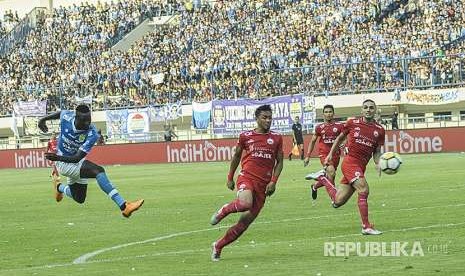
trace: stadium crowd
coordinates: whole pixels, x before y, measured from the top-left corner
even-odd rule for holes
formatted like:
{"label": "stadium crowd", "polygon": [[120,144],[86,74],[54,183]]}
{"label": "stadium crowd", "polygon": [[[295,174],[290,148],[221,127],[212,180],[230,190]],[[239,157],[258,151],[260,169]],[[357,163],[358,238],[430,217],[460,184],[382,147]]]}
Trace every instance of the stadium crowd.
{"label": "stadium crowd", "polygon": [[[255,98],[305,91],[328,94],[378,90],[392,90],[409,86],[427,87],[463,82],[463,63],[461,54],[464,48],[459,39],[465,35],[465,15],[462,5],[458,1],[444,0],[389,1],[382,6],[375,0],[338,0],[302,1],[298,0],[220,1],[200,6],[201,1],[193,1],[190,6],[182,1],[162,1],[133,0],[111,3],[86,4],[57,8],[28,36],[25,43],[17,47],[7,56],[0,59],[0,114],[8,114],[12,103],[19,99],[48,99],[50,109],[65,106],[79,96],[93,95],[96,108],[130,105],[163,104],[169,101],[202,101],[218,98],[248,97]],[[180,15],[174,24],[167,24],[159,27],[125,52],[111,50],[112,41],[133,29],[144,15],[156,16],[168,14]]]}

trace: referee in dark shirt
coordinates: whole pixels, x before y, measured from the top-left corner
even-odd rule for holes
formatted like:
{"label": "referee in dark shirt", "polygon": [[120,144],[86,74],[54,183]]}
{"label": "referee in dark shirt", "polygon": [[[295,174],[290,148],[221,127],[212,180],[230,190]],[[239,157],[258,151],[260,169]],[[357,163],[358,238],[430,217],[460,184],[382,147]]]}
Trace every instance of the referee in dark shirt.
{"label": "referee in dark shirt", "polygon": [[[292,124],[293,136],[293,149],[295,145],[297,145],[299,150],[300,158],[302,161],[304,158],[304,143],[302,131],[302,125],[300,124],[300,120],[299,116],[296,116],[295,119],[293,126]],[[289,160],[292,160],[292,148],[291,151],[288,156]]]}

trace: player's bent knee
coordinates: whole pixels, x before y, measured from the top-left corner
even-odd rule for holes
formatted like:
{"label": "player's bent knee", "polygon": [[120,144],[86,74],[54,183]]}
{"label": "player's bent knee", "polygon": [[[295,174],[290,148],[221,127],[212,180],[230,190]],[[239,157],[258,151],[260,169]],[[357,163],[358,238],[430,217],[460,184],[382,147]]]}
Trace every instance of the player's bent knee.
{"label": "player's bent knee", "polygon": [[84,203],[86,198],[84,197],[86,196],[73,196],[73,198],[77,203],[82,204]]}
{"label": "player's bent knee", "polygon": [[96,168],[95,169],[97,173],[96,174],[105,172],[105,170],[102,166],[96,165]]}

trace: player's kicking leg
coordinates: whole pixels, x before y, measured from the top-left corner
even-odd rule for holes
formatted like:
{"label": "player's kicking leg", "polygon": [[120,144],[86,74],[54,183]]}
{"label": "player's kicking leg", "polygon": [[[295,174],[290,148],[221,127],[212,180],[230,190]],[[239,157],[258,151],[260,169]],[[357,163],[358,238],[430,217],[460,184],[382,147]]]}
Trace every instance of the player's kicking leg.
{"label": "player's kicking leg", "polygon": [[358,193],[358,206],[361,218],[362,224],[362,234],[367,235],[379,235],[383,233],[380,231],[375,229],[373,225],[369,222],[368,215],[368,201],[367,201],[369,193],[369,187],[367,182],[365,178],[359,178],[351,184]]}
{"label": "player's kicking leg", "polygon": [[325,167],[324,168],[324,169],[314,173],[309,174],[304,178],[307,180],[316,180],[316,182],[315,183],[311,185],[311,196],[313,200],[317,200],[317,191],[319,188],[325,186],[317,179],[321,176],[326,176],[333,184],[334,182],[336,170],[334,166],[333,165],[329,165]]}
{"label": "player's kicking leg", "polygon": [[226,207],[223,207],[213,216],[218,217],[216,214],[223,218],[228,214],[237,212],[237,203],[244,204],[241,208],[247,207],[243,212],[237,224],[228,229],[226,233],[223,237],[212,244],[212,256],[211,254],[212,261],[219,261],[222,249],[227,245],[238,239],[254,220],[258,215],[265,202],[265,196],[264,192],[259,194],[255,192],[255,199],[252,190],[246,190],[239,190],[237,198],[233,202],[229,203]]}
{"label": "player's kicking leg", "polygon": [[243,212],[248,210],[252,207],[253,201],[253,195],[251,190],[239,190],[237,194],[237,198],[231,202],[222,206],[218,211],[213,214],[210,220],[210,225],[216,225],[229,214],[239,212]]}
{"label": "player's kicking leg", "polygon": [[121,211],[123,216],[127,218],[131,216],[131,214],[139,209],[143,205],[144,201],[143,199],[135,200],[137,201],[131,202],[125,201],[116,188],[110,181],[107,176],[104,168],[87,160],[84,160],[80,169],[80,178],[95,178],[101,190],[105,192],[115,203],[119,207]]}
{"label": "player's kicking leg", "polygon": [[332,202],[332,206],[335,208],[341,207],[343,205],[349,200],[355,190],[351,185],[341,184],[339,189],[336,189],[334,184],[325,174],[325,170],[320,170],[320,171],[307,175],[305,179],[312,179],[317,180],[317,183],[322,186],[325,186],[327,192]]}
{"label": "player's kicking leg", "polygon": [[212,244],[212,252],[211,257],[212,261],[219,261],[220,259],[222,249],[227,245],[238,239],[247,229],[254,220],[257,217],[258,213],[250,211],[245,211],[247,212],[242,213],[238,223],[237,223],[227,230],[226,234],[220,239],[216,241]]}

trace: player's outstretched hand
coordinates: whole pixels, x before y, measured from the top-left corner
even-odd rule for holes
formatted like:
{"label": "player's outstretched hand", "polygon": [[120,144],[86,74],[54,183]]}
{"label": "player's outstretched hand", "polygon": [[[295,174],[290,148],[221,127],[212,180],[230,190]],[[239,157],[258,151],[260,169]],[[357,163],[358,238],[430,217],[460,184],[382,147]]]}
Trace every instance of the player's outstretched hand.
{"label": "player's outstretched hand", "polygon": [[332,155],[328,155],[325,159],[324,161],[324,165],[327,166],[332,160]]}
{"label": "player's outstretched hand", "polygon": [[304,160],[304,167],[308,166],[310,162],[310,158],[308,157],[307,156]]}
{"label": "player's outstretched hand", "polygon": [[228,188],[228,189],[233,190],[234,190],[235,186],[235,184],[234,180],[228,180],[226,184]]}
{"label": "player's outstretched hand", "polygon": [[266,186],[266,188],[265,192],[266,196],[270,196],[275,192],[276,184],[277,183],[271,182]]}
{"label": "player's outstretched hand", "polygon": [[43,132],[46,133],[48,132],[48,128],[46,124],[46,121],[44,120],[39,120],[38,124],[38,128]]}
{"label": "player's outstretched hand", "polygon": [[51,161],[57,161],[59,160],[59,156],[57,154],[49,152],[48,152],[46,153],[45,154],[45,158]]}

